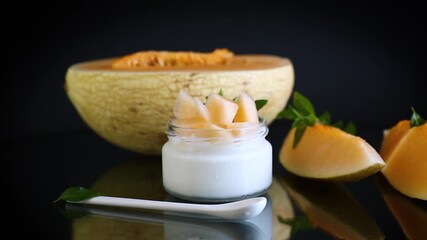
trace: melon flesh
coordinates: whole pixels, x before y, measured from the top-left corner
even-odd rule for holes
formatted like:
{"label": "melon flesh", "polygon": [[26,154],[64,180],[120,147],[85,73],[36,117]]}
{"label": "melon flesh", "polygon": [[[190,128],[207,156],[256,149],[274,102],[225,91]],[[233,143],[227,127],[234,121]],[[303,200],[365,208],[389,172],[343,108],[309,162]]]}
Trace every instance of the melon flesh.
{"label": "melon flesh", "polygon": [[280,154],[280,160],[284,167],[291,172],[297,175],[305,177],[323,179],[348,180],[356,180],[375,173],[385,165],[379,154],[366,141],[359,137],[354,136],[334,127],[316,124],[312,127],[307,128],[301,140],[295,149],[293,147],[295,128],[292,128],[284,142]]}
{"label": "melon flesh", "polygon": [[381,148],[380,154],[384,161],[387,162],[387,160],[392,152],[396,147],[399,143],[400,141],[410,128],[410,121],[408,120],[402,120],[395,126],[389,130],[385,131],[384,133],[384,137],[385,137],[382,143]]}
{"label": "melon flesh", "polygon": [[197,118],[199,118],[209,122],[211,119],[209,111],[205,105],[199,100],[201,99],[195,98],[194,97],[195,107],[196,105]]}
{"label": "melon flesh", "polygon": [[258,117],[258,113],[257,111],[255,102],[251,96],[245,92],[242,91],[239,96],[238,99],[237,103],[239,107],[233,122],[242,122],[257,123],[259,122]]}
{"label": "melon flesh", "polygon": [[421,126],[410,128],[398,142],[392,151],[385,160],[386,160],[386,164],[382,171],[385,176],[392,186],[404,194],[411,197],[427,200],[427,123]]}
{"label": "melon flesh", "polygon": [[235,116],[239,107],[237,104],[217,94],[213,93],[209,95],[206,105],[207,109],[208,109],[211,116],[211,122],[219,126],[225,127],[228,124],[232,123]]}
{"label": "melon flesh", "polygon": [[179,119],[189,119],[198,118],[198,114],[196,108],[196,104],[193,98],[186,92],[182,90],[179,93],[174,106],[173,111],[174,116]]}

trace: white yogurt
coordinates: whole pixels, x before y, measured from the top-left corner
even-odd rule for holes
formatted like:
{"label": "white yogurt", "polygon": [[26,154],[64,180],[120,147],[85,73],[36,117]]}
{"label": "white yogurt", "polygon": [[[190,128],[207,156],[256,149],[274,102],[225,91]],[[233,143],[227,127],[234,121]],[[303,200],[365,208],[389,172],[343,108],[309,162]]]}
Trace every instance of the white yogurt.
{"label": "white yogurt", "polygon": [[268,189],[272,182],[272,146],[265,138],[268,131],[264,121],[250,134],[239,138],[233,137],[212,140],[207,138],[185,137],[181,137],[168,130],[169,141],[163,146],[162,153],[163,177],[163,184],[167,192],[180,198],[194,201],[213,202],[230,201],[263,194]]}

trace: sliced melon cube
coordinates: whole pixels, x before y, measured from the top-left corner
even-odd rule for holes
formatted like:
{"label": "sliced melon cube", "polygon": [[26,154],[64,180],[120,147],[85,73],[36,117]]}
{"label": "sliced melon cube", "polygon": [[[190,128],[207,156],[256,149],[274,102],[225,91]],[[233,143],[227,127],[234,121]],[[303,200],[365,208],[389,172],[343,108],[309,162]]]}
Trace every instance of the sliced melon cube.
{"label": "sliced melon cube", "polygon": [[235,103],[217,94],[214,93],[209,96],[207,101],[206,106],[210,113],[211,118],[211,122],[219,126],[224,127],[228,124],[233,122],[233,120],[238,110],[239,106]]}
{"label": "sliced melon cube", "polygon": [[198,118],[198,115],[195,101],[194,100],[186,91],[182,90],[181,90],[178,95],[173,109],[173,113],[176,119],[187,119]]}
{"label": "sliced melon cube", "polygon": [[258,117],[258,115],[255,102],[252,97],[248,94],[246,92],[242,91],[239,96],[238,99],[237,103],[239,107],[239,108],[234,119],[234,122],[244,122],[257,123],[259,122]]}
{"label": "sliced melon cube", "polygon": [[197,98],[194,98],[196,109],[196,110],[198,117],[199,118],[209,122],[211,118],[210,115],[209,111],[205,105]]}

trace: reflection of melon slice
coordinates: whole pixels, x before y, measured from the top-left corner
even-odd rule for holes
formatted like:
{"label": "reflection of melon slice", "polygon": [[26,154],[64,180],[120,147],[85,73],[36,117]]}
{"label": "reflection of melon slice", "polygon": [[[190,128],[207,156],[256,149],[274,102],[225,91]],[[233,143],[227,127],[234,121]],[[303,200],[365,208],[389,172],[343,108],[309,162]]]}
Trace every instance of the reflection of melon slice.
{"label": "reflection of melon slice", "polygon": [[206,106],[210,113],[212,123],[213,123],[219,126],[224,126],[224,128],[226,124],[232,123],[237,111],[239,107],[237,104],[217,94],[212,93],[214,94],[209,95],[207,102],[206,101]]}
{"label": "reflection of melon slice", "polygon": [[392,186],[404,194],[411,197],[427,200],[427,123],[417,127],[409,128],[409,121],[401,121],[386,134],[382,145],[381,154],[386,162],[386,164],[382,171],[384,175],[388,180]]}
{"label": "reflection of melon slice", "polygon": [[376,151],[365,141],[362,138],[354,136],[334,127],[319,124],[315,124],[312,128],[308,126],[301,140],[295,148],[292,147],[294,139],[295,127],[290,131],[283,144],[280,154],[280,161],[287,170],[297,175],[305,177],[323,179],[348,180],[354,180],[362,178],[372,174],[378,171],[384,166],[384,162]]}
{"label": "reflection of melon slice", "polygon": [[239,96],[237,102],[239,108],[234,119],[234,122],[243,122],[258,123],[258,114],[255,102],[250,95],[249,95],[245,92],[242,91]]}
{"label": "reflection of melon slice", "polygon": [[394,189],[387,181],[384,177],[378,176],[376,179],[379,187],[386,203],[397,220],[402,228],[405,234],[408,239],[424,239],[427,235],[427,204],[422,208],[422,203],[418,203],[413,199],[407,197],[403,195]]}
{"label": "reflection of melon slice", "polygon": [[313,224],[325,230],[340,239],[384,239],[384,235],[374,221],[365,210],[341,184],[329,182],[322,182],[303,178],[292,175],[288,175],[283,179],[281,179],[291,197],[299,206],[309,218]]}

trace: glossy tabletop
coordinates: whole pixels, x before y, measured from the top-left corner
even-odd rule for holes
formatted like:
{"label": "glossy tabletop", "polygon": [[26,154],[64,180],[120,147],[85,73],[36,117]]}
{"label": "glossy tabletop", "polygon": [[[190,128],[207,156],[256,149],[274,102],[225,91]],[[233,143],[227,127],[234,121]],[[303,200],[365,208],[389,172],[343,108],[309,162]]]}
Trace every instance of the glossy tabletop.
{"label": "glossy tabletop", "polygon": [[[274,149],[274,181],[266,195],[269,203],[260,215],[252,219],[244,221],[231,221],[156,211],[138,211],[127,209],[87,206],[60,203],[56,204],[51,203],[63,190],[71,186],[84,186],[110,196],[114,196],[171,201],[181,201],[165,193],[162,185],[161,156],[143,156],[119,149],[100,138],[89,130],[85,131],[11,140],[3,143],[4,151],[3,161],[6,168],[3,177],[8,198],[3,197],[2,201],[8,227],[5,229],[14,235],[21,238],[38,236],[44,239],[252,239],[380,239],[425,239],[427,235],[427,202],[408,198],[394,190],[379,173],[359,181],[342,183],[315,181],[297,177],[285,171],[278,162],[277,155],[288,127],[279,121],[271,126],[268,138]],[[381,139],[381,129],[360,128],[359,134],[377,149]]]}

